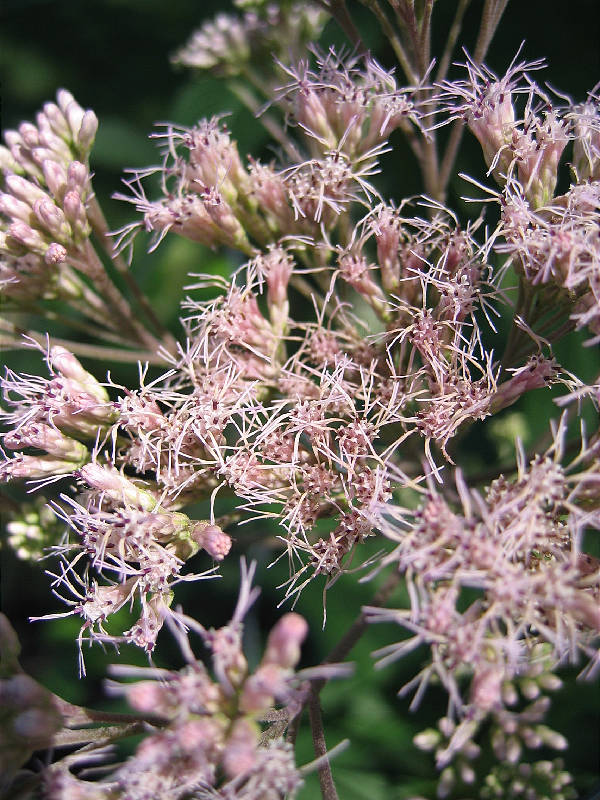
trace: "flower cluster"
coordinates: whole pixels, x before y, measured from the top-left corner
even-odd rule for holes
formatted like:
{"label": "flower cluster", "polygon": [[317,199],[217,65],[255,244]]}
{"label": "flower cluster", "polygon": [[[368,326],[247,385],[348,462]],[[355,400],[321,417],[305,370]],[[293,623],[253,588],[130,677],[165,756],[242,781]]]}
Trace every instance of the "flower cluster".
{"label": "flower cluster", "polygon": [[[396,622],[412,635],[379,651],[382,664],[389,663],[424,645],[429,648],[430,658],[419,674],[400,691],[417,690],[412,704],[417,706],[430,680],[443,684],[460,725],[448,720],[440,722],[441,735],[424,734],[417,740],[426,749],[437,749],[437,765],[447,771],[442,784],[453,784],[457,771],[468,784],[474,782],[476,772],[460,763],[463,756],[473,759],[481,752],[471,743],[476,730],[491,716],[497,729],[492,738],[498,762],[519,763],[522,747],[566,746],[565,740],[540,724],[550,701],[540,695],[561,685],[554,671],[559,664],[578,661],[578,649],[590,659],[590,670],[597,673],[598,655],[593,644],[600,632],[598,597],[598,569],[600,563],[580,550],[584,531],[599,524],[585,498],[594,497],[598,463],[597,445],[588,448],[566,467],[562,463],[565,428],[557,430],[552,448],[528,463],[521,452],[515,480],[499,477],[488,486],[483,495],[467,488],[461,474],[457,472],[455,504],[442,496],[432,481],[417,511],[382,506],[379,530],[398,544],[388,558],[406,577],[411,609],[367,608],[370,622]],[[519,701],[517,689],[534,705],[516,713],[509,709]],[[460,502],[460,513],[452,506]]]}
{"label": "flower cluster", "polygon": [[[293,798],[302,783],[301,772],[296,768],[292,747],[282,737],[289,720],[300,710],[307,686],[294,671],[300,656],[300,647],[308,629],[305,619],[294,613],[285,614],[271,630],[262,659],[254,671],[250,671],[242,649],[243,619],[256,598],[258,590],[251,587],[255,563],[247,569],[243,562],[239,600],[231,621],[218,630],[206,629],[188,617],[176,615],[173,628],[188,664],[180,671],[127,667],[114,668],[118,676],[138,678],[135,682],[114,684],[112,689],[126,695],[129,705],[146,720],[146,735],[134,754],[102,782],[89,782],[73,775],[65,763],[47,768],[44,775],[45,797],[49,800],[80,797],[102,800],[128,800],[132,798],[169,797],[175,800],[193,795],[198,798],[224,797],[241,800]],[[211,655],[214,679],[202,661],[195,658],[185,633],[188,626],[199,635]]]}
{"label": "flower cluster", "polygon": [[243,11],[244,6],[252,6],[240,14],[221,13],[194,32],[188,42],[173,57],[174,63],[197,69],[209,70],[218,75],[231,76],[244,75],[250,65],[254,71],[261,62],[271,63],[274,53],[285,59],[294,54],[300,54],[309,43],[319,38],[326,17],[316,4],[286,0],[282,2],[247,3],[241,0],[236,3]]}
{"label": "flower cluster", "polygon": [[[397,622],[409,635],[378,652],[383,666],[421,647],[428,659],[402,692],[415,688],[414,708],[432,680],[448,692],[448,708],[436,727],[417,736],[416,745],[435,754],[440,798],[480,781],[482,795],[570,798],[572,779],[559,760],[530,762],[525,750],[543,746],[563,750],[567,740],[544,723],[560,667],[584,657],[589,678],[598,671],[598,568],[589,534],[600,529],[598,387],[553,346],[577,327],[600,339],[600,110],[594,91],[583,104],[554,99],[532,79],[543,63],[514,60],[503,77],[468,55],[463,79],[447,79],[448,52],[435,73],[427,46],[429,15],[400,0],[391,5],[402,33],[390,36],[391,18],[372,5],[407,80],[367,55],[343,3],[322,2],[355,42],[353,55],[305,44],[322,29],[323,11],[295,3],[240,2],[244,15],[207,23],[177,56],[179,62],[222,75],[254,112],[265,98],[263,122],[281,147],[270,164],[241,153],[221,114],[188,127],[167,123],[158,134],[160,164],[131,172],[118,198],[132,204],[140,216],[114,233],[115,248],[91,186],[88,158],[97,120],[64,91],[30,123],[8,132],[0,157],[3,169],[0,287],[18,313],[42,299],[51,315],[71,309],[70,326],[102,342],[47,343],[48,379],[8,370],[2,382],[5,426],[0,479],[58,488],[46,509],[23,513],[9,524],[10,540],[21,556],[53,555],[52,589],[70,608],[52,615],[80,617],[79,641],[137,644],[151,658],[164,625],[176,634],[188,666],[177,672],[149,668],[144,681],[120,685],[148,734],[127,762],[96,783],[70,772],[80,753],[42,769],[47,800],[291,799],[301,783],[288,726],[308,704],[324,797],[335,797],[315,695],[294,671],[308,624],[290,612],[271,631],[263,659],[252,673],[241,650],[242,620],[253,600],[252,569],[243,569],[239,604],[230,625],[211,631],[173,604],[177,583],[215,577],[233,542],[246,547],[241,522],[258,521],[290,572],[281,589],[292,602],[315,580],[329,590],[345,574],[361,570],[365,581],[384,570],[407,589],[409,608],[393,609],[378,595],[339,645],[344,656],[367,623]],[[164,330],[121,256],[143,229],[154,251],[171,232],[204,246],[234,249],[247,260],[227,278],[195,274],[183,303],[180,341]],[[495,448],[493,418],[530,392],[551,389],[566,412],[551,424],[552,442],[517,448],[517,463],[476,475],[483,458],[470,452],[471,436]],[[446,192],[458,128],[463,122],[480,141],[486,168],[500,188],[472,179],[488,206],[475,220],[446,207]],[[393,136],[404,136],[422,171],[425,193],[418,198],[384,198],[377,186]],[[75,355],[140,361],[138,386],[98,381]],[[199,633],[212,658],[214,677],[193,654],[184,631]],[[495,765],[483,776],[477,763],[486,729]],[[585,407],[593,428],[573,437],[573,419]],[[484,41],[502,4],[486,3]],[[267,48],[278,56],[268,79],[260,77]],[[455,125],[442,154],[436,130],[449,122]],[[209,555],[214,565],[197,574],[187,568]],[[23,708],[11,700],[10,725]],[[242,76],[253,84],[251,93],[239,89]],[[30,331],[27,341],[44,344],[44,337]],[[13,337],[22,328],[1,322]],[[106,250],[109,270],[94,248]]]}
{"label": "flower cluster", "polygon": [[87,215],[87,206],[91,196],[88,159],[98,125],[94,111],[84,111],[67,90],[59,90],[56,104],[47,103],[37,117],[36,125],[24,121],[16,131],[5,131],[6,146],[0,149],[0,160],[4,173],[3,190],[0,194],[0,212],[4,218],[1,225],[0,256],[0,289],[7,297],[28,298],[77,295],[81,290],[74,268],[84,271],[90,228]]}

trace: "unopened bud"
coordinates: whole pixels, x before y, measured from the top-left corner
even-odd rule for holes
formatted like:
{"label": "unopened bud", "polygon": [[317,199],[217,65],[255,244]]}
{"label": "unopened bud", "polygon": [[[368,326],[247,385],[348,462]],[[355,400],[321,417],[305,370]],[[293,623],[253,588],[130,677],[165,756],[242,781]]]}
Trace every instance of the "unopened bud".
{"label": "unopened bud", "polygon": [[256,764],[258,741],[258,731],[256,725],[246,718],[242,718],[235,721],[233,725],[224,750],[222,758],[223,768],[228,778],[232,779],[250,772]]}
{"label": "unopened bud", "polygon": [[55,103],[46,103],[43,107],[43,114],[39,114],[37,118],[38,126],[42,127],[45,119],[53,132],[58,136],[64,139],[68,139],[70,135],[69,128],[65,117],[61,109]]}
{"label": "unopened bud", "polygon": [[51,455],[77,462],[87,461],[88,453],[86,446],[76,440],[66,436],[54,427],[41,423],[32,422],[24,425],[17,429],[4,434],[4,444],[11,449],[20,449],[24,447],[32,447],[45,450]]}
{"label": "unopened bud", "polygon": [[98,119],[93,111],[89,110],[84,113],[82,120],[76,139],[76,145],[81,154],[87,154],[92,147],[98,127]]}
{"label": "unopened bud", "polygon": [[281,668],[275,664],[267,664],[259,667],[256,672],[247,678],[244,684],[239,703],[239,709],[246,713],[256,713],[269,708],[273,705],[275,697],[283,692],[285,687],[285,677]]}
{"label": "unopened bud", "polygon": [[64,197],[62,205],[64,210],[65,216],[78,232],[83,235],[87,235],[88,228],[86,211],[78,191],[73,190],[67,192]]}
{"label": "unopened bud", "polygon": [[39,222],[52,237],[61,241],[64,243],[68,243],[72,236],[71,228],[65,218],[64,214],[55,204],[51,199],[47,198],[40,201],[36,201],[33,206],[33,211]]}
{"label": "unopened bud", "polygon": [[13,174],[6,177],[5,182],[8,192],[17,198],[33,207],[36,200],[46,200],[48,197],[46,193],[32,182],[18,175]]}
{"label": "unopened bud", "polygon": [[562,680],[556,675],[552,673],[544,673],[538,677],[538,681],[537,681],[540,688],[546,691],[556,691],[562,687]]}
{"label": "unopened bud", "polygon": [[67,250],[63,245],[56,242],[52,242],[47,249],[44,255],[44,259],[47,265],[51,266],[60,264],[65,262],[67,258]]}
{"label": "unopened bud", "polygon": [[75,140],[81,125],[84,113],[83,109],[79,105],[68,91],[64,90],[60,90],[57,94],[57,99],[60,107],[66,119],[69,128],[70,138]]}
{"label": "unopened bud", "polygon": [[79,477],[94,488],[104,492],[114,500],[123,502],[146,511],[153,511],[157,505],[157,501],[150,493],[140,489],[114,467],[100,465],[96,461],[83,466],[79,471]]}
{"label": "unopened bud", "polygon": [[65,348],[57,345],[50,349],[49,359],[52,369],[77,384],[84,391],[102,403],[108,402],[108,395],[106,391],[96,379],[84,368],[76,357]]}
{"label": "unopened bud", "polygon": [[194,527],[191,533],[191,538],[202,548],[207,551],[215,561],[221,561],[228,555],[232,544],[231,537],[227,534],[218,526],[214,525],[210,525],[205,522],[198,522]]}
{"label": "unopened bud", "polygon": [[39,146],[39,132],[35,125],[27,122],[24,122],[19,125],[18,131],[21,136],[23,141],[29,148],[33,148]]}
{"label": "unopened bud", "polygon": [[9,227],[7,231],[7,246],[11,249],[11,245],[18,250],[20,247],[41,254],[46,252],[47,245],[45,240],[39,231],[35,230],[25,223],[20,221],[15,221]]}
{"label": "unopened bud", "polygon": [[440,732],[437,730],[431,728],[425,730],[418,734],[413,738],[413,742],[418,749],[428,752],[433,751],[439,744],[442,738]]}
{"label": "unopened bud", "polygon": [[524,697],[529,700],[533,700],[540,696],[540,688],[535,680],[525,678],[519,681],[519,687]]}
{"label": "unopened bud", "polygon": [[67,180],[69,189],[77,191],[81,195],[86,193],[89,176],[89,172],[87,166],[81,162],[77,161],[73,161],[68,165],[67,176]]}
{"label": "unopened bud", "polygon": [[19,220],[27,224],[31,222],[32,209],[30,205],[17,198],[10,194],[0,194],[0,212],[13,220]]}
{"label": "unopened bud", "polygon": [[544,744],[556,750],[563,750],[568,748],[568,741],[564,736],[545,725],[538,725],[535,730],[537,734],[541,739]]}
{"label": "unopened bud", "polygon": [[285,669],[291,669],[298,663],[300,656],[300,647],[308,632],[308,624],[300,614],[291,612],[283,616],[276,624],[269,635],[265,652],[262,663],[266,664],[273,663]]}
{"label": "unopened bud", "polygon": [[56,161],[51,159],[45,159],[42,163],[42,168],[46,184],[52,196],[60,202],[62,199],[67,188],[67,175],[64,166]]}
{"label": "unopened bud", "polygon": [[11,152],[7,147],[0,145],[0,168],[3,172],[22,173],[23,171],[22,165],[16,160]]}
{"label": "unopened bud", "polygon": [[518,693],[516,689],[512,683],[507,681],[502,686],[502,699],[504,704],[508,706],[515,705],[518,701]]}
{"label": "unopened bud", "polygon": [[51,456],[36,456],[20,454],[16,457],[0,463],[0,482],[6,482],[16,479],[28,479],[43,478],[54,475],[65,475],[73,472],[75,465],[74,461],[68,461],[55,458]]}

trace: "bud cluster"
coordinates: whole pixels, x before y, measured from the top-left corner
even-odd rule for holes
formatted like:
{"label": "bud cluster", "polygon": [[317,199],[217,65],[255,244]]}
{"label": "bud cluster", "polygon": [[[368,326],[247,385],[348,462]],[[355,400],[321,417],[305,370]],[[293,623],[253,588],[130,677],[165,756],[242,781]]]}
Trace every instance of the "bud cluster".
{"label": "bud cluster", "polygon": [[97,129],[97,118],[91,110],[84,111],[67,91],[63,89],[57,93],[57,104],[47,103],[37,117],[36,125],[24,122],[15,130],[7,130],[4,135],[8,147],[0,147],[0,164],[4,173],[0,203],[0,285],[1,292],[14,300],[58,295],[67,297],[78,294],[78,280],[69,267],[81,267],[90,230],[86,208],[91,195],[89,168],[87,162]]}
{"label": "bud cluster", "polygon": [[270,66],[273,55],[285,58],[302,51],[310,42],[318,39],[327,17],[315,4],[286,0],[282,2],[241,2],[235,3],[245,11],[238,15],[223,13],[218,14],[193,33],[188,42],[173,57],[174,63],[201,70],[208,70],[220,76],[232,76],[243,75],[250,65],[254,70],[265,63]]}

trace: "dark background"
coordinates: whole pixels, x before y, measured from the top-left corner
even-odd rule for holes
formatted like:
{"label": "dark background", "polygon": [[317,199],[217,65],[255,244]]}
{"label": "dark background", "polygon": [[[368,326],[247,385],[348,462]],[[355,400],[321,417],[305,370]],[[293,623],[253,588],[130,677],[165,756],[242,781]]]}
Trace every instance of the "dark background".
{"label": "dark background", "polygon": [[[96,192],[113,227],[133,218],[133,209],[109,198],[119,189],[124,168],[156,163],[156,150],[147,137],[155,122],[168,120],[185,124],[227,110],[234,111],[228,122],[243,152],[269,156],[268,143],[262,129],[220,81],[172,67],[168,58],[203,20],[224,7],[224,3],[181,0],[91,0],[84,1],[4,0],[1,21],[2,126],[8,128],[30,118],[62,86],[70,90],[82,106],[94,108],[101,125],[92,158]],[[322,693],[328,746],[348,736],[353,746],[333,764],[341,800],[398,800],[431,791],[432,761],[410,744],[413,735],[443,714],[443,694],[431,689],[417,715],[407,712],[408,701],[396,698],[396,691],[416,670],[420,657],[372,674],[370,651],[396,639],[399,630],[383,625],[373,629],[356,650],[357,672],[354,680],[331,685]],[[600,14],[596,0],[574,0],[570,3],[514,0],[509,6],[486,63],[502,73],[524,39],[523,58],[547,57],[548,67],[542,79],[580,101],[600,78]],[[70,700],[109,707],[100,690],[112,655],[95,650],[87,656],[88,678],[78,681],[74,638],[79,627],[75,619],[26,625],[27,617],[62,610],[49,591],[39,565],[24,565],[2,550],[2,605],[24,639],[24,666],[41,681]],[[146,256],[139,241],[133,263],[136,273],[160,314],[176,331],[179,300],[188,272],[227,271],[233,262],[231,254],[214,253],[171,236],[153,256]],[[598,772],[598,692],[590,699],[590,686],[576,683],[571,669],[565,689],[556,696],[552,721],[572,742],[565,757],[582,793],[592,787]],[[358,586],[351,575],[339,582],[328,601],[328,625],[321,634],[321,587],[315,586],[302,597],[297,609],[312,621],[312,634],[304,654],[305,665],[317,663],[351,623],[358,609],[372,597],[372,586]],[[216,625],[226,622],[235,604],[238,560],[233,556],[224,567],[224,579],[180,588],[177,599],[201,621]],[[273,555],[264,545],[237,544],[235,550],[259,559],[263,595],[248,623],[249,657],[258,658],[264,633],[282,612],[274,609],[282,594],[273,587],[285,579],[285,566],[268,571],[264,568]],[[386,158],[379,185],[384,193],[396,199],[418,192],[421,187],[408,150],[396,140],[396,152]],[[386,68],[395,63],[372,18],[359,4],[353,7],[362,34]],[[454,3],[439,3],[434,18],[434,37],[443,42]],[[468,143],[457,169],[483,175],[478,147]],[[473,2],[466,19],[464,44],[471,49],[482,2]],[[39,359],[5,353],[5,361],[37,372]],[[177,654],[163,635],[158,663],[177,663]],[[300,764],[313,758],[307,730],[300,739]],[[323,41],[344,42],[338,28],[330,22]],[[450,206],[465,189],[458,180],[451,186]],[[305,800],[317,795],[314,778],[300,796]],[[141,663],[139,653],[126,650],[123,661]],[[249,526],[247,537],[258,539],[262,532]],[[596,355],[587,350],[585,357],[596,362]],[[100,378],[98,364],[89,364]]]}

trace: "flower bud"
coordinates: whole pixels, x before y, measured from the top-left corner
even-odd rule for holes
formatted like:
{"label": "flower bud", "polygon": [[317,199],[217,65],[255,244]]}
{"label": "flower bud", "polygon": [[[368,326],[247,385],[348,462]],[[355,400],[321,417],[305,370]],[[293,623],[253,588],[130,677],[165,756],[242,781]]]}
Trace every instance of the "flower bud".
{"label": "flower bud", "polygon": [[95,378],[86,370],[83,367],[77,358],[65,348],[57,345],[50,349],[49,360],[52,369],[59,373],[66,378],[74,382],[84,391],[96,399],[100,403],[107,403],[109,399],[107,392]]}
{"label": "flower bud", "polygon": [[556,691],[560,689],[563,684],[561,679],[553,673],[547,672],[540,675],[537,682],[541,689],[548,691]]}
{"label": "flower bud", "polygon": [[545,725],[538,725],[535,730],[537,735],[540,736],[542,743],[555,750],[563,750],[568,748],[568,741],[564,736]]}
{"label": "flower bud", "polygon": [[418,749],[428,752],[433,751],[438,746],[441,741],[442,736],[438,730],[431,728],[425,730],[413,737],[413,742]]}
{"label": "flower bud", "polygon": [[290,669],[296,666],[300,657],[300,647],[308,632],[308,624],[299,614],[291,612],[285,615],[279,620],[269,634],[266,650],[262,660],[262,664],[275,664],[285,669]]}
{"label": "flower bud", "polygon": [[48,266],[61,264],[65,262],[67,258],[67,250],[63,245],[53,241],[49,246],[44,255],[44,260]]}
{"label": "flower bud", "polygon": [[64,89],[60,89],[57,93],[57,102],[67,122],[69,131],[69,138],[74,140],[80,128],[83,119],[84,111],[75,100],[71,93]]}
{"label": "flower bud", "polygon": [[231,548],[232,543],[231,538],[219,527],[215,525],[210,525],[203,521],[201,521],[195,524],[190,537],[202,548],[207,551],[215,561],[222,561],[228,554]]}
{"label": "flower bud", "polygon": [[14,458],[7,460],[0,464],[0,482],[7,482],[14,479],[28,479],[43,478],[55,475],[65,475],[73,472],[76,465],[73,461],[62,460],[49,456],[36,456],[20,454]]}
{"label": "flower bud", "polygon": [[47,159],[42,161],[42,168],[46,184],[53,197],[60,202],[65,194],[67,187],[67,175],[64,166],[55,160]]}
{"label": "flower bud", "polygon": [[285,677],[281,668],[274,664],[267,664],[259,667],[256,672],[247,678],[244,684],[239,703],[240,710],[246,713],[258,713],[271,707],[276,696],[280,696],[285,690]]}
{"label": "flower bud", "polygon": [[46,123],[55,134],[63,139],[68,140],[70,136],[69,126],[61,109],[55,103],[46,103],[43,107],[43,113],[38,114],[37,119],[38,127],[42,127]]}
{"label": "flower bud", "polygon": [[505,749],[504,756],[505,760],[512,764],[518,763],[521,756],[522,748],[519,737],[515,736],[510,736],[506,739],[504,747]]}
{"label": "flower bud", "polygon": [[35,125],[27,122],[22,122],[19,126],[18,130],[24,143],[30,148],[38,147],[39,143],[39,132]]}
{"label": "flower bud", "polygon": [[7,147],[0,145],[0,171],[7,173],[22,173],[23,171],[21,164],[15,159],[11,152]]}
{"label": "flower bud", "polygon": [[32,447],[45,450],[52,455],[77,462],[85,461],[88,457],[88,450],[83,444],[74,439],[68,437],[52,426],[43,423],[29,422],[16,429],[5,434],[3,440],[5,445],[11,449],[20,449],[24,447]]}
{"label": "flower bud", "polygon": [[8,227],[7,234],[6,245],[10,250],[24,248],[39,254],[44,254],[47,248],[46,242],[42,235],[25,223],[20,221],[15,221]]}
{"label": "flower bud", "polygon": [[89,178],[89,172],[86,165],[78,161],[72,161],[69,165],[67,171],[67,182],[70,190],[78,191],[80,195],[84,195],[86,191]]}
{"label": "flower bud", "polygon": [[0,212],[13,220],[19,220],[27,224],[31,223],[32,209],[30,205],[18,199],[10,194],[0,194]]}
{"label": "flower bud", "polygon": [[78,473],[79,477],[92,487],[104,492],[115,501],[123,502],[146,511],[153,511],[157,505],[156,499],[149,493],[139,488],[114,467],[102,465],[94,461],[81,467]]}
{"label": "flower bud", "polygon": [[228,778],[232,779],[250,772],[256,764],[257,759],[258,733],[256,725],[246,718],[235,720],[223,752],[222,761],[223,768]]}
{"label": "flower bud", "polygon": [[64,210],[65,216],[72,225],[75,232],[84,237],[88,235],[89,231],[89,226],[87,220],[87,214],[78,191],[73,190],[67,192],[64,197],[62,205]]}
{"label": "flower bud", "polygon": [[32,206],[36,200],[46,200],[48,197],[46,193],[32,182],[18,175],[7,175],[5,182],[8,192],[18,199]]}
{"label": "flower bud", "polygon": [[93,145],[98,127],[98,119],[93,111],[89,110],[84,113],[78,133],[75,142],[80,153],[87,154]]}
{"label": "flower bud", "polygon": [[66,220],[62,211],[48,198],[34,202],[33,211],[39,222],[52,237],[65,243],[69,242],[72,236],[71,228]]}

